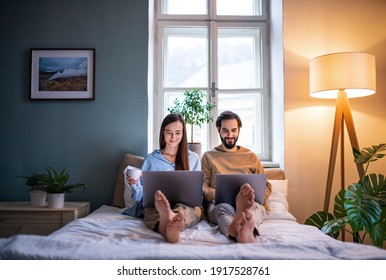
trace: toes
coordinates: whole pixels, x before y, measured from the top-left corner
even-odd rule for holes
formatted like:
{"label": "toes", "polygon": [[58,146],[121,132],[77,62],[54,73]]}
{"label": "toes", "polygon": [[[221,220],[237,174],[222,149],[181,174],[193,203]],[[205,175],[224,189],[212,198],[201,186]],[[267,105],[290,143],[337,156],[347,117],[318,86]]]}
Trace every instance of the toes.
{"label": "toes", "polygon": [[240,189],[240,190],[243,195],[248,195],[252,190],[253,192],[253,188],[247,183],[246,183],[242,185]]}

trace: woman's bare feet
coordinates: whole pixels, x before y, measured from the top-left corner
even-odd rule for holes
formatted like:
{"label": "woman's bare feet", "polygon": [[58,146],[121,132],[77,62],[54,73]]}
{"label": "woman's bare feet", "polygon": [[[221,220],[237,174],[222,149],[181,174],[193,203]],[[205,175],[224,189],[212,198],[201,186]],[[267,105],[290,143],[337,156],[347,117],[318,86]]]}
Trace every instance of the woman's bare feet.
{"label": "woman's bare feet", "polygon": [[249,184],[242,185],[238,194],[236,198],[236,213],[235,218],[230,225],[228,231],[229,235],[235,237],[238,242],[242,243],[255,242],[255,239],[253,234],[254,226],[254,222],[252,213],[252,209],[254,202],[254,192],[252,188]]}
{"label": "woman's bare feet", "polygon": [[184,229],[185,225],[185,218],[182,212],[175,213],[171,210],[169,202],[165,196],[161,191],[157,191],[154,196],[155,200],[155,207],[158,211],[160,215],[160,219],[158,228],[158,232],[162,234],[166,239],[170,243],[175,243],[179,242],[179,237],[180,231]]}
{"label": "woman's bare feet", "polygon": [[180,233],[185,227],[185,218],[183,213],[181,212],[177,212],[172,219],[168,224],[166,230],[166,238],[169,243],[175,243],[179,242],[180,237]]}

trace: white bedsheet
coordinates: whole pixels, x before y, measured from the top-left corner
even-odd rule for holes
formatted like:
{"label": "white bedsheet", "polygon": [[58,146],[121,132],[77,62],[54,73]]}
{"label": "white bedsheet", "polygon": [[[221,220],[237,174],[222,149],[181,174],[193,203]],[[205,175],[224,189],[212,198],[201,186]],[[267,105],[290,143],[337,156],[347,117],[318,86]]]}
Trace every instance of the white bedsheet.
{"label": "white bedsheet", "polygon": [[167,244],[161,235],[146,228],[141,220],[124,215],[119,212],[119,208],[108,206],[102,206],[88,216],[74,221],[49,236],[18,235],[0,240],[0,259],[386,259],[386,251],[369,245],[361,245],[348,242],[343,242],[330,238],[314,227],[300,224],[294,221],[277,219],[265,220],[259,228],[260,235],[256,244],[240,244],[231,242],[220,233],[216,227],[202,221],[196,226],[182,232],[180,244]]}

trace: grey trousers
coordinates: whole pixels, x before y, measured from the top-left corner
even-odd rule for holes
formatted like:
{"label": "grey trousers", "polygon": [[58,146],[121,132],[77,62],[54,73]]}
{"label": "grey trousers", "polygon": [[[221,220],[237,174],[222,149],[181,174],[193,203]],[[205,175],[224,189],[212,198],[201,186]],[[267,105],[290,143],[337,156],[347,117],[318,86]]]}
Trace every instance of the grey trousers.
{"label": "grey trousers", "polygon": [[[193,208],[185,205],[183,204],[176,204],[174,208],[171,210],[174,212],[178,212],[182,211],[184,213],[186,225],[186,228],[192,227],[200,222],[202,215],[203,212],[201,207],[197,207]],[[159,214],[158,210],[154,207],[148,207],[144,209],[144,224],[150,229],[156,231],[159,223]]]}
{"label": "grey trousers", "polygon": [[[236,211],[234,207],[229,204],[223,203],[217,204],[211,203],[208,208],[208,216],[209,222],[213,223],[218,225],[219,231],[227,237],[229,238],[228,229],[233,220],[234,220]],[[255,223],[255,229],[258,230],[259,226],[263,221],[265,216],[265,210],[264,206],[256,202],[255,202],[252,210],[253,216]]]}

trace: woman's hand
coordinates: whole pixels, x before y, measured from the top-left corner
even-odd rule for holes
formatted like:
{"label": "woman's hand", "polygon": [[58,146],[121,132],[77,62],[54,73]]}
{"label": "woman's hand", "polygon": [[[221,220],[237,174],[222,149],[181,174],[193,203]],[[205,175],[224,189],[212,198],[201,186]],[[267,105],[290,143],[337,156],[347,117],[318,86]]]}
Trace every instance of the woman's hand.
{"label": "woman's hand", "polygon": [[139,177],[137,177],[139,178],[135,180],[133,177],[127,174],[126,175],[126,179],[130,186],[135,185],[139,179],[142,175],[142,172]]}

